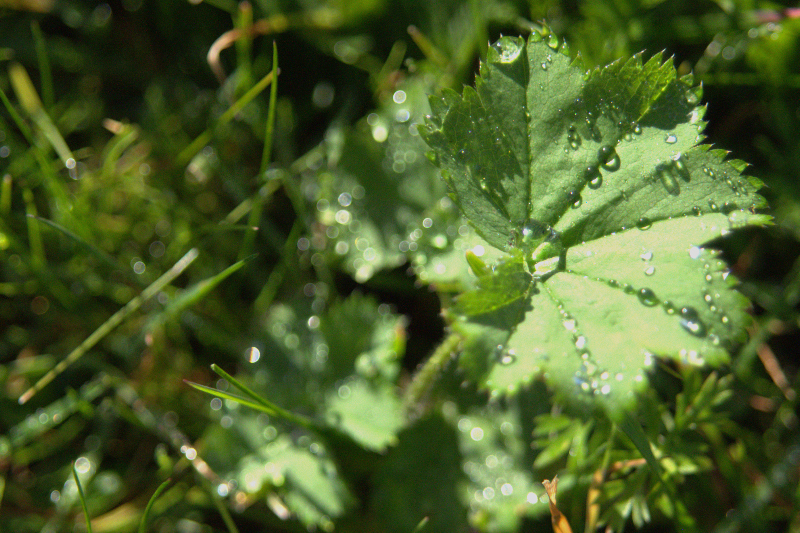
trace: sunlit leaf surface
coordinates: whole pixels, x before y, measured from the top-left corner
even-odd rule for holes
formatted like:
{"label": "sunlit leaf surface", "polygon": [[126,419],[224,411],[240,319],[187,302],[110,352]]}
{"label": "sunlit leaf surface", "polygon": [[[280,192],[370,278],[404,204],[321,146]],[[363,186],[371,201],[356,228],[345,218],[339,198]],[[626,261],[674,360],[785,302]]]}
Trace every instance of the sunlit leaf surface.
{"label": "sunlit leaf surface", "polygon": [[725,153],[697,143],[702,141],[704,107],[698,107],[700,92],[689,77],[678,78],[672,65],[657,55],[645,63],[640,56],[588,72],[569,57],[565,44],[546,30],[528,39],[504,37],[492,46],[474,87],[466,87],[461,95],[449,90],[431,100],[432,115],[422,132],[450,190],[450,196],[485,242],[482,248],[493,247],[509,253],[477,277],[477,288],[462,294],[454,307],[454,326],[466,339],[460,365],[494,394],[513,393],[539,374],[569,403],[604,407],[614,417],[632,403],[655,357],[669,357],[690,365],[726,363],[729,349],[742,335],[747,301],[734,290],[735,282],[724,263],[702,245],[739,227],[768,224],[769,218],[754,211],[764,205],[755,179],[740,175],[746,164],[725,158]]}

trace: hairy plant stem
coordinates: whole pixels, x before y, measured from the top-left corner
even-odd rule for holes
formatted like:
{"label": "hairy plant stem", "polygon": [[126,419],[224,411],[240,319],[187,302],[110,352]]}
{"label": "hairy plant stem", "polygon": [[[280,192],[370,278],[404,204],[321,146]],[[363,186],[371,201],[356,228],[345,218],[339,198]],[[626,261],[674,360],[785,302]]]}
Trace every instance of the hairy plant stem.
{"label": "hairy plant stem", "polygon": [[424,410],[422,406],[422,399],[427,395],[444,368],[456,352],[459,345],[463,339],[461,335],[451,332],[441,343],[413,377],[411,382],[405,392],[403,400],[404,408],[407,417],[420,415]]}

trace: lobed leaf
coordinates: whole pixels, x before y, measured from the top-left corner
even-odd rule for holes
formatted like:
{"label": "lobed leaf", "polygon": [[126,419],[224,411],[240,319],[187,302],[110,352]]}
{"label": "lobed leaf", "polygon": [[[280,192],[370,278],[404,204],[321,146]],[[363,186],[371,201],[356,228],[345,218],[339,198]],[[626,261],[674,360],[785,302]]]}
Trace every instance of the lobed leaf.
{"label": "lobed leaf", "polygon": [[745,299],[735,291],[735,282],[724,263],[702,245],[739,227],[768,224],[768,216],[753,214],[766,203],[757,193],[759,181],[740,175],[746,164],[725,158],[726,153],[701,144],[704,108],[697,105],[702,92],[687,77],[679,78],[670,62],[663,63],[660,54],[643,63],[641,55],[588,72],[569,58],[564,44],[546,30],[527,39],[504,37],[491,46],[474,87],[431,98],[432,114],[421,134],[433,149],[432,160],[440,167],[452,199],[486,243],[509,254],[487,272],[478,272],[476,288],[461,295],[452,309],[453,327],[465,337],[460,366],[494,394],[512,393],[541,374],[563,400],[576,405],[601,407],[616,418],[632,403],[655,357],[669,357],[691,365],[727,363],[729,350],[741,337],[748,318]]}

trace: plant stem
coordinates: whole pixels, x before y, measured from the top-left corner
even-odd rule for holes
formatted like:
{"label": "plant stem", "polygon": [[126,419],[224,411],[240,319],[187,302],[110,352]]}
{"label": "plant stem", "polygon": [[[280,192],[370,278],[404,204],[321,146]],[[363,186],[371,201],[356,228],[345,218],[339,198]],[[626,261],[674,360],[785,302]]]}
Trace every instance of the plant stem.
{"label": "plant stem", "polygon": [[413,378],[404,395],[404,408],[407,416],[421,413],[420,404],[424,397],[428,393],[446,365],[456,352],[459,344],[463,341],[461,335],[451,332],[436,349],[430,357],[422,366]]}

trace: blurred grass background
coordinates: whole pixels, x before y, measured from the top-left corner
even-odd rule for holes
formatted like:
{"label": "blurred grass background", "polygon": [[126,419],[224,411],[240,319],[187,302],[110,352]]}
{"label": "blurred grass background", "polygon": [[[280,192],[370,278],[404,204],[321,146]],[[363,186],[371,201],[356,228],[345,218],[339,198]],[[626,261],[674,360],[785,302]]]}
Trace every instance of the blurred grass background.
{"label": "blurred grass background", "polygon": [[[228,424],[215,405],[183,382],[215,383],[211,362],[236,371],[254,358],[253,346],[267,358],[274,338],[286,338],[289,321],[276,319],[276,307],[288,314],[299,299],[316,314],[355,292],[369,295],[367,303],[341,304],[341,323],[363,320],[365,331],[395,332],[402,381],[434,348],[443,335],[436,296],[414,279],[402,254],[384,252],[368,270],[332,251],[336,239],[320,220],[321,202],[339,197],[343,171],[359,173],[370,147],[341,151],[390,107],[399,87],[426,90],[469,83],[488,42],[504,34],[520,34],[544,19],[592,67],[645,50],[645,57],[664,49],[682,74],[692,72],[705,89],[709,141],[754,165],[747,171],[764,181],[776,226],[740,233],[720,244],[754,307],[756,324],[733,364],[739,401],[730,410],[745,432],[729,449],[731,467],[742,468],[698,484],[696,500],[715,499],[719,520],[732,507],[746,517],[732,523],[740,530],[799,531],[797,480],[800,440],[797,422],[800,269],[800,6],[751,0],[671,1],[332,0],[168,1],[1,0],[0,13],[0,251],[0,531],[69,531],[82,527],[71,467],[88,476],[87,500],[95,531],[134,531],[151,494],[169,476],[175,483],[158,501],[153,531],[231,531],[224,509],[234,507],[240,530],[287,531],[333,527],[334,521],[296,519],[267,491],[232,502],[216,489],[215,469],[203,470],[203,445],[210,456],[244,455],[223,438],[214,449],[215,428]],[[23,406],[17,398],[192,250],[198,255],[172,283],[160,288]],[[335,523],[339,531],[404,531],[381,521],[380,506],[401,507],[408,493],[387,491],[397,502],[369,504],[373,488],[363,474],[378,457],[351,452],[352,480],[362,504]],[[312,414],[320,393],[306,385],[314,367],[288,380],[299,392],[275,392],[272,400]],[[435,183],[418,198],[394,222],[401,232],[444,191]],[[216,62],[206,60],[214,44],[235,36]],[[263,83],[278,58],[277,93]],[[232,116],[228,110],[255,87],[253,100]],[[401,471],[402,459],[395,457],[383,472]]]}

